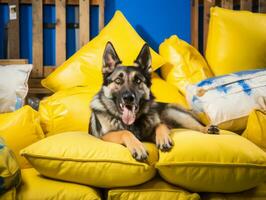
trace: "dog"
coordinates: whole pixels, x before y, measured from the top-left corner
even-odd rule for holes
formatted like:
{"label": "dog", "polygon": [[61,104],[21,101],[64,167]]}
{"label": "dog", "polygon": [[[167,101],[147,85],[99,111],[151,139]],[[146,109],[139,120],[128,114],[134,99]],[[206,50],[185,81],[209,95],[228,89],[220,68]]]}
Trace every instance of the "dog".
{"label": "dog", "polygon": [[92,111],[89,124],[89,133],[106,141],[112,142],[124,145],[129,149],[133,157],[139,161],[143,161],[147,159],[148,154],[144,146],[140,141],[154,141],[159,149],[163,151],[168,151],[173,147],[173,142],[169,135],[170,129],[182,127],[206,133],[217,134],[220,130],[215,126],[203,126],[194,115],[194,114],[177,105],[171,104],[157,103],[151,91],[151,75],[152,71],[151,64],[151,56],[149,47],[146,43],[142,48],[134,63],[134,66],[123,66],[111,42],[108,42],[104,50],[102,71],[103,79],[103,84],[100,90],[91,101],[90,106]]}

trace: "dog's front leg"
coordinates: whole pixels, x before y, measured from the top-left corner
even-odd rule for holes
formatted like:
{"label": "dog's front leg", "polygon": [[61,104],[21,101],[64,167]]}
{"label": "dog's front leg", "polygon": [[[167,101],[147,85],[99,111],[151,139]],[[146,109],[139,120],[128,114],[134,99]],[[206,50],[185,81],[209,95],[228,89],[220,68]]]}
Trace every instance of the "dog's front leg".
{"label": "dog's front leg", "polygon": [[172,148],[173,144],[173,142],[169,134],[170,134],[170,129],[164,124],[160,124],[156,127],[155,132],[155,140],[157,148],[161,150],[162,151],[168,151]]}
{"label": "dog's front leg", "polygon": [[148,155],[148,153],[145,148],[145,147],[134,135],[134,134],[129,131],[125,130],[121,130],[123,131],[115,131],[104,134],[101,138],[105,141],[121,144],[126,146],[130,151],[133,157],[134,158],[139,161],[143,161],[147,159]]}

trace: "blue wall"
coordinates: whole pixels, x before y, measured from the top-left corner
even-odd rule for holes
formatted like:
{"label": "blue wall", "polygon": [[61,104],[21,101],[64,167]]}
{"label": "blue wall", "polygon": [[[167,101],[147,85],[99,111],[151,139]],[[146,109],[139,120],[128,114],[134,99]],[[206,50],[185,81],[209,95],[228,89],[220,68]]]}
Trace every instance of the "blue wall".
{"label": "blue wall", "polygon": [[[132,25],[145,41],[146,40],[150,46],[156,50],[158,50],[159,44],[166,38],[176,33],[181,38],[189,42],[190,42],[190,1],[186,0],[170,0],[166,1],[160,0],[105,0],[105,23],[109,22],[116,10],[121,10]],[[22,5],[20,8],[20,15],[21,19],[20,28],[21,31],[20,36],[20,48],[21,58],[27,58],[32,62],[32,9],[30,5]],[[55,65],[55,29],[44,29],[44,65]],[[4,58],[6,50],[4,48],[4,28],[8,20],[8,6],[1,4],[0,7],[0,58]],[[68,29],[66,34],[67,40],[67,57],[69,57],[76,51],[75,40],[75,29]],[[98,9],[94,7],[90,9],[92,14],[91,35],[94,38],[98,33],[97,26],[98,28]],[[55,22],[55,7],[50,5],[51,6],[44,6],[44,22],[48,23]],[[67,22],[75,22],[75,6],[67,6]]]}

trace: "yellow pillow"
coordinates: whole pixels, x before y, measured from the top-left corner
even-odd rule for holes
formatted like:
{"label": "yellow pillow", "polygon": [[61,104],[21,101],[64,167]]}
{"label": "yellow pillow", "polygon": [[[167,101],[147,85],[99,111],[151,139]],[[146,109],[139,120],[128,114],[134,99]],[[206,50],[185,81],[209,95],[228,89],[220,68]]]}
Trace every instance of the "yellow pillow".
{"label": "yellow pillow", "polygon": [[187,102],[184,96],[180,93],[178,89],[172,85],[168,83],[164,80],[159,77],[156,73],[153,73],[152,76],[152,83],[151,90],[154,96],[155,96],[155,100],[158,102],[167,103],[173,103],[178,104],[186,108],[188,108]]}
{"label": "yellow pillow", "polygon": [[160,158],[156,166],[161,176],[170,183],[183,187],[191,191],[200,192],[217,192],[230,193],[243,191],[258,186],[266,180],[266,153],[251,142],[239,135],[224,131],[219,135],[204,134],[194,131],[182,129],[177,129],[172,132],[171,136],[175,144],[173,148],[170,152],[160,152]]}
{"label": "yellow pillow", "polygon": [[253,110],[255,111],[251,112],[248,118],[247,126],[245,130],[242,135],[244,137],[248,139],[260,147],[265,151],[266,151],[266,112],[259,110]]}
{"label": "yellow pillow", "polygon": [[38,113],[29,106],[25,106],[15,112],[0,114],[0,136],[4,139],[8,147],[13,150],[18,160],[19,164],[21,168],[25,168],[30,167],[29,163],[24,158],[19,155],[19,151],[29,145],[45,137],[40,125],[40,118]]}
{"label": "yellow pillow", "polygon": [[132,156],[127,148],[118,144],[106,142],[88,134],[85,132],[68,132],[48,137],[22,150],[21,152],[38,172],[45,176],[56,179],[94,186],[99,187],[111,187],[130,186],[140,184],[149,180],[155,175],[156,171],[154,167],[155,162],[158,160],[158,151],[154,144],[146,143],[145,145],[149,154],[148,162],[146,163],[136,161]]}
{"label": "yellow pillow", "polygon": [[201,198],[205,200],[262,200],[266,199],[266,182],[264,182],[257,187],[250,190],[245,191],[240,193],[203,193],[201,194]]}
{"label": "yellow pillow", "polygon": [[53,180],[42,177],[35,169],[31,168],[27,169],[22,169],[22,177],[23,181],[21,186],[18,191],[17,200],[34,200],[39,199],[48,200],[80,200],[84,199],[89,200],[101,200],[99,192],[95,189],[84,185],[64,182],[60,181]]}
{"label": "yellow pillow", "polygon": [[16,197],[16,188],[15,187],[9,190],[5,193],[1,195],[0,196],[0,200],[17,200]]}
{"label": "yellow pillow", "polygon": [[20,171],[18,163],[12,151],[7,147],[2,138],[0,138],[0,196],[2,195],[10,189],[14,187],[17,187],[20,183]]}
{"label": "yellow pillow", "polygon": [[228,10],[217,7],[211,9],[211,16],[208,37],[206,53],[206,58],[211,69],[216,76],[250,69],[265,68],[266,66],[266,41],[265,37],[266,33],[266,14],[253,13],[246,11],[238,11]]}
{"label": "yellow pillow", "polygon": [[[40,104],[39,111],[41,118],[41,124],[44,132],[48,136],[67,131],[84,131],[88,132],[88,128],[90,116],[90,111],[89,106],[90,102],[93,97],[98,91],[99,87],[91,89],[90,87],[76,87],[68,89],[59,91],[44,100],[42,100]],[[188,107],[185,98],[179,93],[178,89],[162,80],[159,76],[154,73],[152,80],[152,84],[153,84],[151,89],[155,97],[157,102],[172,103],[176,103],[181,105],[184,107]]]}
{"label": "yellow pillow", "polygon": [[[103,52],[107,41],[111,41],[115,48],[117,52],[120,59],[124,65],[132,65],[145,42],[137,33],[134,29],[129,23],[124,16],[120,11],[116,11],[115,15],[111,20],[100,33],[100,34],[87,44],[55,70],[55,71],[42,81],[42,85],[47,88],[55,92],[56,91],[68,88],[77,86],[96,85],[100,85],[102,82],[102,75],[101,73]],[[155,70],[164,64],[163,58],[154,51],[151,48],[152,64],[153,70]]]}
{"label": "yellow pillow", "polygon": [[41,118],[41,124],[44,131],[48,136],[59,133],[69,131],[84,131],[88,132],[89,121],[90,117],[90,102],[95,94],[99,91],[97,90],[91,89],[88,87],[76,87],[57,92],[51,96],[45,99],[40,102],[39,111]]}
{"label": "yellow pillow", "polygon": [[116,188],[108,190],[108,195],[107,199],[110,200],[127,200],[131,199],[142,200],[155,200],[159,199],[166,200],[199,200],[200,196],[196,193],[191,193],[187,191],[182,188],[169,184],[161,179],[162,178],[157,177],[146,183],[137,186],[131,187]]}
{"label": "yellow pillow", "polygon": [[162,76],[167,82],[172,84],[178,88],[183,94],[186,94],[186,86],[190,84],[194,84],[200,81],[212,76],[212,73],[209,68],[205,60],[201,54],[192,46],[186,42],[180,39],[175,35],[173,35],[160,44],[159,51],[161,56],[165,59],[166,63],[161,67]]}

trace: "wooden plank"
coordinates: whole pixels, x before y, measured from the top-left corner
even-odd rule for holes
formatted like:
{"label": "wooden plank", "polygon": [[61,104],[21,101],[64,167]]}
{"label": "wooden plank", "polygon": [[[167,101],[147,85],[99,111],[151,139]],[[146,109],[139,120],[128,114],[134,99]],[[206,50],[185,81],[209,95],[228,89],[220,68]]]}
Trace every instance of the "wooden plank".
{"label": "wooden plank", "polygon": [[247,10],[252,11],[252,0],[241,0],[240,3],[240,10]]}
{"label": "wooden plank", "polygon": [[204,35],[203,41],[204,51],[205,53],[207,41],[208,30],[209,28],[210,14],[210,8],[216,5],[215,2],[215,0],[205,0],[204,3],[204,21],[203,25],[204,27],[204,31],[203,35]]}
{"label": "wooden plank", "polygon": [[28,94],[51,94],[53,93],[49,90],[45,88],[29,88]]}
{"label": "wooden plank", "polygon": [[43,75],[43,28],[43,7],[42,0],[33,0],[32,3],[32,8],[33,18],[32,16],[33,24],[33,35],[32,42],[33,40],[32,49],[33,69],[32,72],[31,77],[42,77]]}
{"label": "wooden plank", "polygon": [[79,33],[79,48],[80,48],[85,45],[89,41],[90,37],[90,4],[90,0],[79,0],[79,26],[80,24]]}
{"label": "wooden plank", "polygon": [[56,0],[56,66],[58,66],[62,64],[65,61],[66,57],[66,0]]}
{"label": "wooden plank", "polygon": [[266,13],[266,0],[259,0],[259,12],[262,13]]}
{"label": "wooden plank", "polygon": [[194,47],[198,49],[199,37],[199,28],[198,30],[199,22],[199,1],[197,0],[192,0],[191,9],[191,43]]}
{"label": "wooden plank", "polygon": [[43,67],[44,69],[44,77],[46,77],[53,72],[56,68],[55,66],[45,66]]}
{"label": "wooden plank", "polygon": [[229,9],[233,9],[233,0],[222,0],[221,2],[221,6],[224,8]]}
{"label": "wooden plank", "polygon": [[9,65],[24,64],[28,64],[28,60],[26,59],[0,59],[0,65]]}
{"label": "wooden plank", "polygon": [[19,0],[9,0],[9,10],[10,16],[9,14],[8,31],[8,38],[7,57],[10,59],[16,59],[20,58],[20,51],[19,32],[20,32],[19,25]]}
{"label": "wooden plank", "polygon": [[103,29],[104,25],[104,20],[105,16],[104,15],[105,5],[104,0],[99,0],[99,31],[101,31]]}
{"label": "wooden plank", "polygon": [[[79,5],[79,0],[67,0],[66,3],[68,5]],[[98,6],[100,1],[102,0],[90,0],[90,4],[94,6]],[[32,1],[34,0],[19,0],[20,4],[32,4]],[[50,4],[55,4],[55,0],[44,0],[43,2],[45,5]],[[0,0],[0,3],[7,3],[10,1],[8,0]]]}

